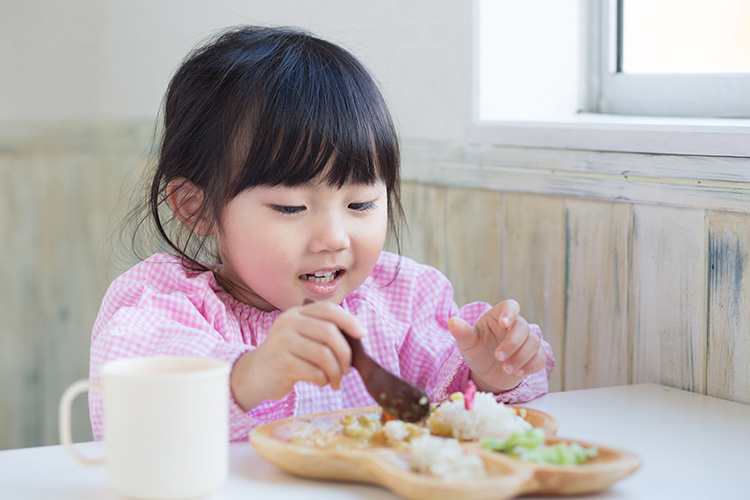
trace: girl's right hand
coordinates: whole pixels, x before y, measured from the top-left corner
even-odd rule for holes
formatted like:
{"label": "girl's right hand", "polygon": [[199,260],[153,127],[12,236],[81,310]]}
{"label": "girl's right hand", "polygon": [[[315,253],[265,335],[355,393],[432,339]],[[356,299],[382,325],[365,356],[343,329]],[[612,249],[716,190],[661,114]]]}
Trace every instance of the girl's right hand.
{"label": "girl's right hand", "polygon": [[275,321],[262,344],[255,349],[244,354],[234,364],[230,380],[231,389],[236,401],[243,410],[248,411],[263,401],[280,399],[290,392],[297,381],[309,381],[321,386],[329,384],[336,390],[340,389],[342,376],[350,372],[351,360],[351,350],[341,331],[359,339],[365,334],[356,317],[330,302],[316,302],[291,308],[281,314]]}

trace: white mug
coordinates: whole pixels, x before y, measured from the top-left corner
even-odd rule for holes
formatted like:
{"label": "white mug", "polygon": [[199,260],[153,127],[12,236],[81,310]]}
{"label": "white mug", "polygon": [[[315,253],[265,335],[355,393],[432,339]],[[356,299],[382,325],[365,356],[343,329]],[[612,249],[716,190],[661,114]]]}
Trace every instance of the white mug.
{"label": "white mug", "polygon": [[[62,395],[59,410],[60,438],[68,453],[80,462],[90,465],[106,463],[109,484],[115,492],[125,497],[147,499],[172,499],[196,497],[210,494],[222,486],[228,476],[229,434],[228,409],[230,364],[220,360],[201,358],[158,356],[154,357],[124,359],[106,363],[102,368],[102,384],[95,384],[84,379],[73,383]],[[78,395],[89,390],[101,390],[103,401],[104,439],[105,458],[93,460],[80,456],[73,448],[71,428],[71,404]]]}

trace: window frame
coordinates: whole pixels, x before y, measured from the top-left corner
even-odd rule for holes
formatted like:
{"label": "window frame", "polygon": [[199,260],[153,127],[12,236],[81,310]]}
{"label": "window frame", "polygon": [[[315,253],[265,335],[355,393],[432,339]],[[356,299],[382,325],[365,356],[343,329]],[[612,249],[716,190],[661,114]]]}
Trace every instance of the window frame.
{"label": "window frame", "polygon": [[[479,0],[472,0],[473,100],[475,104],[468,139],[470,143],[517,147],[531,147],[664,154],[741,157],[750,157],[750,119],[675,117],[660,117],[636,115],[618,115],[603,113],[579,112],[563,120],[551,121],[480,121],[478,108],[479,48],[478,32]],[[605,18],[611,22],[610,11],[602,8],[617,0],[580,0],[582,25],[586,27],[586,42],[581,49],[581,59],[587,70],[581,72],[581,84],[592,90],[583,94],[582,108],[586,110],[596,109],[600,80],[601,51],[608,50],[600,41],[611,28],[604,25]]]}
{"label": "window frame", "polygon": [[589,0],[587,8],[592,11],[590,18],[595,27],[588,33],[587,42],[596,52],[589,62],[591,74],[598,74],[599,78],[594,80],[598,85],[589,84],[589,91],[598,94],[588,111],[605,114],[674,117],[717,118],[737,118],[744,119],[750,117],[750,99],[744,98],[743,89],[750,89],[750,74],[667,74],[661,75],[629,74],[619,71],[619,60],[621,53],[620,40],[622,36],[622,0],[606,0],[601,2]]}

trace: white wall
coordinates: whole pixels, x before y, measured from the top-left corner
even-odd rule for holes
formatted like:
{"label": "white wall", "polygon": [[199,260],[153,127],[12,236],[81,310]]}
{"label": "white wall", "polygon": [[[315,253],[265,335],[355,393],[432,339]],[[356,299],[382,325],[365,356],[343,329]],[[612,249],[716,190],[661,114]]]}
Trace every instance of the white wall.
{"label": "white wall", "polygon": [[216,0],[3,0],[0,4],[0,125],[151,119],[155,116],[170,75],[184,55],[215,29],[240,23],[302,26],[351,50],[371,69],[385,93],[403,137],[439,140],[462,140],[466,133],[471,107],[471,2],[467,0]]}

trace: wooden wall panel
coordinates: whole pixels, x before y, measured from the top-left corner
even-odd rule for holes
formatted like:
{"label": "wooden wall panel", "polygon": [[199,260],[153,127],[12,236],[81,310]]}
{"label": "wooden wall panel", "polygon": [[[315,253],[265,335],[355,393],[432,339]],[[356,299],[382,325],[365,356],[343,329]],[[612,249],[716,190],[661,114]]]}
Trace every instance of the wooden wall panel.
{"label": "wooden wall panel", "polygon": [[439,269],[453,282],[456,302],[460,305],[473,301],[498,302],[500,295],[499,275],[500,271],[500,238],[498,228],[501,206],[502,195],[496,192],[443,187],[416,183],[404,183],[402,190],[402,200],[409,227],[409,234],[405,239],[403,254]]}
{"label": "wooden wall panel", "polygon": [[680,209],[669,207],[640,205],[633,208],[633,225],[631,294],[633,340],[632,383],[655,382],[696,392],[706,393],[706,248],[705,211],[694,209]]}
{"label": "wooden wall panel", "polygon": [[444,272],[447,266],[447,255],[446,248],[447,238],[446,233],[447,225],[446,188],[418,183],[404,183],[402,190],[402,201],[408,226],[403,237],[403,254],[423,263],[434,266]]}
{"label": "wooden wall panel", "polygon": [[454,287],[454,295],[459,306],[475,301],[481,301],[496,305],[502,299],[500,289],[500,274],[501,259],[499,222],[502,211],[501,203],[502,195],[498,192],[472,189],[451,188],[446,192],[447,221],[445,256],[445,272]]}
{"label": "wooden wall panel", "polygon": [[34,205],[33,186],[31,182],[32,158],[13,155],[3,155],[0,159],[0,234],[2,238],[2,270],[0,274],[0,301],[3,317],[0,323],[0,449],[20,447],[40,442],[37,435],[42,427],[43,413],[40,402],[40,382],[42,377],[37,359],[39,348],[44,348],[44,337],[40,334],[38,302],[28,300],[39,295],[39,283],[36,263],[27,256],[38,246],[37,235],[33,230],[37,209]]}
{"label": "wooden wall panel", "polygon": [[707,383],[706,391],[708,395],[750,404],[750,214],[719,212],[710,212],[708,219],[708,269],[709,277]]}
{"label": "wooden wall panel", "polygon": [[[132,265],[134,258],[118,261],[111,253],[115,228],[127,209],[127,200],[121,199],[123,184],[130,174],[136,177],[144,160],[145,143],[138,138],[119,142],[100,137],[79,136],[74,133],[64,141],[55,135],[25,145],[17,150],[0,147],[0,232],[3,236],[0,300],[4,312],[0,332],[0,449],[59,443],[57,409],[62,391],[73,381],[88,376],[90,334],[102,296],[113,278]],[[91,440],[86,396],[81,396],[75,401],[73,409],[73,435],[76,440]],[[129,255],[129,249],[122,249],[118,255]]]}
{"label": "wooden wall panel", "polygon": [[632,212],[630,204],[577,200],[566,200],[567,277],[566,322],[563,371],[565,390],[624,384],[629,383],[628,365],[629,355],[628,291],[629,277],[628,263],[630,222]]}
{"label": "wooden wall panel", "polygon": [[441,185],[550,196],[574,197],[641,204],[653,204],[750,213],[750,199],[747,195],[750,184],[750,157],[734,157],[656,154],[528,147],[482,146],[478,144],[464,145],[426,141],[416,145],[411,141],[404,149],[405,165],[402,178]]}
{"label": "wooden wall panel", "polygon": [[[122,172],[102,154],[80,153],[60,156],[53,155],[37,166],[39,170],[34,189],[38,218],[33,223],[37,231],[38,245],[33,251],[33,258],[37,265],[39,283],[39,331],[44,342],[38,351],[44,398],[41,402],[44,417],[42,437],[44,443],[57,442],[57,405],[63,390],[75,380],[88,377],[89,345],[92,326],[108,281],[100,275],[105,254],[99,252],[108,234],[101,220],[110,218],[118,197],[113,195],[113,186],[121,186]],[[76,436],[91,437],[86,396],[76,399],[73,427]]]}
{"label": "wooden wall panel", "polygon": [[502,243],[501,255],[502,265],[500,276],[502,298],[513,298],[519,302],[522,315],[530,322],[539,324],[546,339],[550,344],[556,357],[556,365],[550,380],[550,391],[560,391],[563,387],[563,371],[565,319],[565,226],[564,203],[562,198],[507,193],[503,196],[502,225],[498,228]]}

